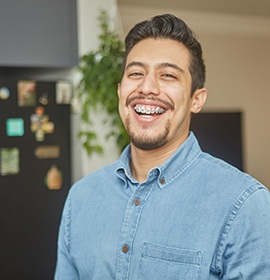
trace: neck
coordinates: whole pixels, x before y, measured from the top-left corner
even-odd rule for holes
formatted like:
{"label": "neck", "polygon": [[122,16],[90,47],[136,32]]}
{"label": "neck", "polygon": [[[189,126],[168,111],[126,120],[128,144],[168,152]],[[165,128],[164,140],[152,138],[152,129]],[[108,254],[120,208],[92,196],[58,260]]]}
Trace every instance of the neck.
{"label": "neck", "polygon": [[139,149],[132,144],[131,145],[131,149],[132,159],[130,163],[130,167],[132,175],[137,181],[141,183],[145,181],[150,170],[153,168],[162,164],[169,159],[172,155],[179,147],[185,140],[185,138],[183,141],[167,146],[166,145],[157,149],[149,150],[143,150]]}

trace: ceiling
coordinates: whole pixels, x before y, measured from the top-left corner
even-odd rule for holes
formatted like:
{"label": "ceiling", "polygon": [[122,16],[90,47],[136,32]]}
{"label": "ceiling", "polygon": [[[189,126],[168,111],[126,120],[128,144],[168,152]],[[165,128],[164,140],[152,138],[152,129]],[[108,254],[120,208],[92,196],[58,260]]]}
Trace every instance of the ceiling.
{"label": "ceiling", "polygon": [[142,9],[148,7],[153,7],[163,9],[180,9],[193,11],[206,12],[210,12],[219,14],[236,15],[242,16],[249,15],[247,16],[265,17],[270,18],[270,0],[117,0],[119,7],[124,6],[136,6],[136,8],[141,7]]}

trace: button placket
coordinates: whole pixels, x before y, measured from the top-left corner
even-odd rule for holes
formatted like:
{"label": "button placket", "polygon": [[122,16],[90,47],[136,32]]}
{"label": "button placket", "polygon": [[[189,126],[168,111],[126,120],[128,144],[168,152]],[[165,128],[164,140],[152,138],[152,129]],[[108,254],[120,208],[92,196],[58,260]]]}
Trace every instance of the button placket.
{"label": "button placket", "polygon": [[122,280],[128,278],[129,270],[129,263],[130,261],[133,243],[136,233],[140,219],[142,209],[143,209],[142,205],[142,201],[145,203],[152,190],[154,183],[150,187],[149,185],[143,186],[140,185],[138,185],[129,199],[126,210],[125,217],[124,216],[122,231],[120,239],[120,245],[121,243],[120,251],[118,255],[117,267],[116,280]]}

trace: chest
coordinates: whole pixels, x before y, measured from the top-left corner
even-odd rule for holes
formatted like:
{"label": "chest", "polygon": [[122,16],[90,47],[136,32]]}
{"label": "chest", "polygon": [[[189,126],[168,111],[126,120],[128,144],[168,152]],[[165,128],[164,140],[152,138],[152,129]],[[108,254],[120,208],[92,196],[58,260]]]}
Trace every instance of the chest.
{"label": "chest", "polygon": [[[102,200],[94,198],[99,195],[91,194],[87,205],[81,207],[81,213],[77,211],[74,215],[71,233],[72,238],[71,245],[71,250],[75,261],[80,270],[92,279],[99,279],[93,276],[101,273],[100,279],[164,279],[166,278],[157,278],[156,274],[161,275],[182,275],[186,278],[167,278],[171,279],[199,279],[193,275],[198,275],[204,266],[208,271],[225,217],[225,211],[221,208],[215,196],[209,197],[198,196],[179,188],[162,190],[153,183],[146,188],[138,189],[129,194],[114,196],[105,196]],[[150,278],[145,278],[148,273]]]}

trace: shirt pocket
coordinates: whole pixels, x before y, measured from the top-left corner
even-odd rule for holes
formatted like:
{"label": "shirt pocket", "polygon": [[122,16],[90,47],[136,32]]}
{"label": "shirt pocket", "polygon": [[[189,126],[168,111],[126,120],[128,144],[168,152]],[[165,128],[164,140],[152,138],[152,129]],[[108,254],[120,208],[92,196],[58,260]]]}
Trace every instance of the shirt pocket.
{"label": "shirt pocket", "polygon": [[139,271],[138,279],[143,280],[165,280],[174,280],[178,279],[185,280],[197,280],[201,279],[201,270],[202,252],[193,250],[182,249],[178,248],[164,246],[149,244],[151,243],[145,243],[143,248],[143,252],[141,257]]}

